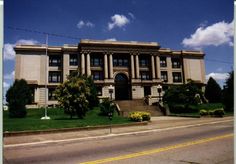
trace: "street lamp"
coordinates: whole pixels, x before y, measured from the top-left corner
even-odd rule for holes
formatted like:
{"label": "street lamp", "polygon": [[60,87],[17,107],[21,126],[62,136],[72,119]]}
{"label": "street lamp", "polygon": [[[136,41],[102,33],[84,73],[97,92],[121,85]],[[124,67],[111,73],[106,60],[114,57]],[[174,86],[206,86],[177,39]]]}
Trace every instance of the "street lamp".
{"label": "street lamp", "polygon": [[159,104],[161,101],[161,97],[162,87],[159,83],[157,87],[157,91],[159,94]]}
{"label": "street lamp", "polygon": [[110,96],[110,101],[112,101],[112,95],[114,91],[114,88],[111,84],[108,88]]}
{"label": "street lamp", "polygon": [[[109,106],[109,110],[108,117],[110,121],[110,135],[112,132],[112,123],[113,111],[111,110],[111,106]],[[110,96],[110,103],[112,100],[112,95],[114,91],[114,88],[111,84],[108,88]]]}

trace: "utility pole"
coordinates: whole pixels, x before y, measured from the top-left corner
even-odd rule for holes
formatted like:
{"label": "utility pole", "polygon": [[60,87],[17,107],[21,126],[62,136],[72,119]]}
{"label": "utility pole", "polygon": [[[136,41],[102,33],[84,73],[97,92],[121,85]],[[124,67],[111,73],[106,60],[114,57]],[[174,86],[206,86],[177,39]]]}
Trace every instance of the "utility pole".
{"label": "utility pole", "polygon": [[47,56],[48,50],[48,34],[46,34],[46,45],[45,60],[45,116],[40,119],[45,120],[51,119],[49,118],[51,117],[47,116],[47,81],[48,73],[47,69],[48,65],[47,58],[48,54]]}

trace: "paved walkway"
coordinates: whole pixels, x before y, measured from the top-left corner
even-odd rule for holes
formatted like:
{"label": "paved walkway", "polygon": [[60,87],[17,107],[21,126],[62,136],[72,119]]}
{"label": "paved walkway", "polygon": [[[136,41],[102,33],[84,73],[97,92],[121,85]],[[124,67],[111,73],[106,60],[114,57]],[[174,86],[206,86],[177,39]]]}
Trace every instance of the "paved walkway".
{"label": "paved walkway", "polygon": [[[112,128],[112,136],[118,136],[124,134],[124,135],[146,132],[154,130],[160,130],[170,128],[180,128],[184,126],[190,127],[193,126],[197,126],[208,123],[220,122],[229,121],[233,121],[233,116],[221,118],[195,118],[177,117],[173,117],[161,116],[159,117],[152,117],[151,122],[146,125],[136,126],[120,127]],[[21,144],[46,142],[63,140],[72,139],[84,139],[88,138],[89,139],[103,136],[107,136],[111,133],[109,128],[104,128],[106,129],[87,130],[83,130],[71,132],[64,132],[48,134],[27,135],[25,136],[16,136],[4,137],[4,145],[10,145]]]}

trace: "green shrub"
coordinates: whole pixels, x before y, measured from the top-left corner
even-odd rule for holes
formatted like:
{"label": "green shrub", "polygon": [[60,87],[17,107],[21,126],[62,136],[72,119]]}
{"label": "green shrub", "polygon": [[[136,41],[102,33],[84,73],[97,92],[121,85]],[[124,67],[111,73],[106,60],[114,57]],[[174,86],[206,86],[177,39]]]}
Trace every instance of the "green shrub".
{"label": "green shrub", "polygon": [[218,109],[214,110],[214,116],[221,117],[223,117],[225,113],[224,110],[225,109]]}
{"label": "green shrub", "polygon": [[208,113],[210,116],[214,116],[214,110],[209,110]]}
{"label": "green shrub", "polygon": [[129,116],[130,120],[138,122],[145,121],[150,121],[151,117],[150,113],[146,112],[131,112]]}
{"label": "green shrub", "polygon": [[208,115],[208,111],[205,110],[205,109],[201,109],[203,110],[199,110],[201,111],[199,112],[201,116],[205,116]]}
{"label": "green shrub", "polygon": [[181,104],[177,104],[173,105],[170,105],[169,108],[171,113],[185,113],[186,111],[185,105]]}

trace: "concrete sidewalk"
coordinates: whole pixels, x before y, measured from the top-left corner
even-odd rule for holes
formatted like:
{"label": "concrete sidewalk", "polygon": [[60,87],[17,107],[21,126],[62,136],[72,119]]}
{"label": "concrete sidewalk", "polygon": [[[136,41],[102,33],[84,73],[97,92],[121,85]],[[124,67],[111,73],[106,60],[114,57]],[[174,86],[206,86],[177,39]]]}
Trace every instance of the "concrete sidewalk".
{"label": "concrete sidewalk", "polygon": [[110,128],[91,130],[85,130],[69,132],[64,132],[48,134],[27,135],[23,136],[16,136],[4,137],[4,146],[31,144],[36,143],[53,142],[71,140],[83,139],[83,140],[100,138],[105,136],[111,137],[125,135],[129,135],[154,131],[163,130],[167,130],[171,128],[182,128],[187,127],[200,126],[206,124],[213,124],[218,122],[222,122],[233,121],[234,117],[233,116],[221,118],[196,118],[176,117],[161,116],[159,117],[152,117],[151,122],[146,125],[136,126],[118,127],[112,128],[112,135],[110,135]]}

